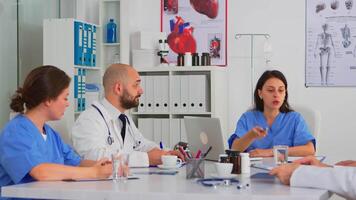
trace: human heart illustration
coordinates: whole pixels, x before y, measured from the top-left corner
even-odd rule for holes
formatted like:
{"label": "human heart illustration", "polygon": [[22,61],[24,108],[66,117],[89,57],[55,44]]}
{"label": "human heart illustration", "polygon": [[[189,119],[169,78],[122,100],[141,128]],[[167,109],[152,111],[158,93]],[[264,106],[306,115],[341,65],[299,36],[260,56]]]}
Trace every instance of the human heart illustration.
{"label": "human heart illustration", "polygon": [[198,12],[207,16],[212,19],[216,18],[218,14],[218,0],[190,0],[190,3],[194,9]]}
{"label": "human heart illustration", "polygon": [[196,41],[193,35],[193,32],[194,28],[189,26],[191,25],[190,24],[186,22],[185,24],[184,20],[180,17],[176,15],[176,21],[174,24],[174,19],[170,20],[171,29],[171,33],[168,35],[167,39],[169,47],[170,47],[176,54],[189,52],[194,53],[196,52]]}

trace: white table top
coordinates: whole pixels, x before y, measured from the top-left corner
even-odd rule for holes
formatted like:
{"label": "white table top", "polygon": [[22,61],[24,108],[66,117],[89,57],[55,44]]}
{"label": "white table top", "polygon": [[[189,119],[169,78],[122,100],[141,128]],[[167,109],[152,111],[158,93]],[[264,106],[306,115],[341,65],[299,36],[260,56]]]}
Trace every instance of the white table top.
{"label": "white table top", "polygon": [[[203,186],[197,183],[195,179],[186,179],[185,167],[179,169],[178,175],[156,175],[138,174],[139,179],[135,180],[128,180],[125,182],[101,181],[75,182],[54,181],[50,182],[35,182],[3,187],[2,192],[3,197],[60,199],[130,199],[155,200],[159,199],[166,200],[202,199],[206,200],[215,199],[224,200],[271,199],[275,200],[278,199],[301,199],[320,200],[329,198],[329,193],[325,190],[301,188],[294,188],[283,185],[276,179],[250,179],[248,175],[238,176],[239,180],[244,183],[249,183],[250,187],[238,190],[236,185],[212,187]],[[205,175],[208,177],[216,172],[211,162],[206,162],[205,169]],[[159,168],[142,168],[140,169],[131,169],[132,173],[155,171]],[[260,171],[252,168],[252,174]]]}

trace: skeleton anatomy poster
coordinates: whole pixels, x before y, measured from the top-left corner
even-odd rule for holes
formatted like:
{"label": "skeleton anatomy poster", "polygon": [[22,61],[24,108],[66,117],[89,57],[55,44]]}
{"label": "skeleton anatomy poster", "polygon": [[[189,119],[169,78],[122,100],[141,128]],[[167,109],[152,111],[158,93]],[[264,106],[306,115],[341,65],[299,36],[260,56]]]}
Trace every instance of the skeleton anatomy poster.
{"label": "skeleton anatomy poster", "polygon": [[183,53],[187,52],[198,53],[200,58],[203,52],[210,54],[211,61],[211,65],[226,65],[226,0],[161,0],[161,31],[166,32],[167,34],[168,46],[171,48],[168,56],[168,60],[171,64],[176,62],[178,53]]}
{"label": "skeleton anatomy poster", "polygon": [[306,86],[321,86],[325,87],[334,86],[356,86],[356,6],[354,0],[306,0],[306,11],[307,9],[306,26]]}

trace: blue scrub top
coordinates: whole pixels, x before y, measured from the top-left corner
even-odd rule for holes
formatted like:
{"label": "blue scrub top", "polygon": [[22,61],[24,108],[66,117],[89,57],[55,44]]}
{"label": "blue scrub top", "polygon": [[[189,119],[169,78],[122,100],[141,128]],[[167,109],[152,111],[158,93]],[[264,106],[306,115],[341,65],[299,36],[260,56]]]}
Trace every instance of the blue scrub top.
{"label": "blue scrub top", "polygon": [[310,132],[305,121],[302,116],[298,113],[293,111],[286,113],[279,113],[270,128],[263,114],[263,113],[259,111],[253,110],[254,111],[249,111],[243,114],[239,120],[238,120],[235,132],[231,135],[228,141],[229,147],[231,148],[233,142],[236,138],[240,138],[244,135],[255,126],[259,126],[263,128],[269,127],[267,136],[261,139],[257,139],[244,151],[248,152],[254,149],[268,149],[273,148],[274,145],[287,145],[291,147],[296,146],[304,145],[311,141],[312,141],[315,148],[315,139]]}
{"label": "blue scrub top", "polygon": [[71,147],[63,142],[58,133],[45,123],[44,128],[47,137],[46,141],[42,136],[36,126],[28,118],[23,115],[18,115],[6,124],[0,136],[0,187],[10,185],[35,181],[29,174],[32,168],[42,163],[52,163],[77,166],[81,163],[81,158],[75,153]]}

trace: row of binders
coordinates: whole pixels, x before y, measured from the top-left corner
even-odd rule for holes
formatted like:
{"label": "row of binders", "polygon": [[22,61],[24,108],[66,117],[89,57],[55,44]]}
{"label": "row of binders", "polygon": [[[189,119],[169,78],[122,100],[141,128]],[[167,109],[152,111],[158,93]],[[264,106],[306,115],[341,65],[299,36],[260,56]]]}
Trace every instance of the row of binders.
{"label": "row of binders", "polygon": [[165,148],[173,148],[175,144],[181,141],[186,142],[187,140],[186,132],[184,123],[184,119],[175,118],[170,121],[168,118],[138,118],[138,127],[141,132],[146,139],[153,141],[158,145],[161,141]]}
{"label": "row of binders", "polygon": [[86,80],[86,69],[78,68],[73,68],[75,69],[74,80],[74,91],[75,109],[74,107],[75,112],[80,112],[85,110],[86,106],[85,90]]}
{"label": "row of binders", "polygon": [[[172,79],[170,83],[168,75],[143,75],[141,78],[141,85],[144,91],[144,92],[140,99],[140,104],[138,108],[138,112],[142,113],[159,112],[165,113],[170,112],[178,113],[205,112],[209,112],[208,107],[209,98],[208,87],[207,75],[176,75],[172,76],[171,75]],[[171,88],[171,91],[168,89]]]}
{"label": "row of binders", "polygon": [[96,65],[96,48],[97,28],[95,25],[86,23],[85,22],[75,21],[74,24],[74,65],[93,67],[97,66]]}

